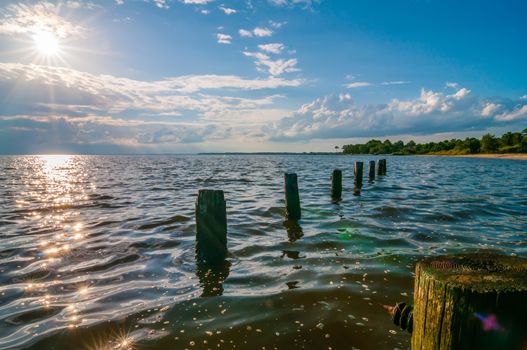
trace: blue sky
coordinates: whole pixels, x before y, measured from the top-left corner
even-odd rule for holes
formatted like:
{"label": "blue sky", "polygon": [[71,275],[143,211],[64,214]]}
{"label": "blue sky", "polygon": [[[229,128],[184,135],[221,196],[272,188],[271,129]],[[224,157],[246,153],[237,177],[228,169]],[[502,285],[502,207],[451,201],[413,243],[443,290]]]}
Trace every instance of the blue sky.
{"label": "blue sky", "polygon": [[72,0],[68,1],[2,1],[0,8],[0,153],[168,153],[214,151],[330,151],[335,146],[374,138],[425,141],[521,130],[527,127],[527,25],[524,20],[527,4],[523,1],[455,1],[443,0],[369,1],[249,0],[229,1],[207,0]]}

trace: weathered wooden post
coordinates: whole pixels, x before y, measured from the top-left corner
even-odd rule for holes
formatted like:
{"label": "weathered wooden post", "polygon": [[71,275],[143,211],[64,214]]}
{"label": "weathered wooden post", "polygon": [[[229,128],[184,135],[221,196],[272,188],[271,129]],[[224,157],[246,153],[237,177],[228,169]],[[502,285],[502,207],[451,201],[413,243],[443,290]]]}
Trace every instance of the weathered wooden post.
{"label": "weathered wooden post", "polygon": [[369,180],[374,180],[375,178],[375,161],[371,160],[373,161],[369,161],[369,167],[368,172],[369,176]]}
{"label": "weathered wooden post", "polygon": [[355,161],[354,172],[354,182],[357,187],[361,187],[362,186],[363,176],[363,162],[357,161]]}
{"label": "weathered wooden post", "polygon": [[385,175],[386,173],[386,159],[380,159],[379,158],[378,163],[377,175]]}
{"label": "weathered wooden post", "polygon": [[332,198],[336,200],[341,199],[342,195],[342,171],[338,169],[333,170],[332,179]]}
{"label": "weathered wooden post", "polygon": [[284,185],[286,204],[286,211],[288,219],[293,220],[300,220],[301,216],[301,212],[299,192],[298,188],[297,173],[286,173],[284,176]]}
{"label": "weathered wooden post", "polygon": [[198,197],[196,203],[196,248],[198,259],[211,264],[216,264],[223,263],[227,255],[227,232],[226,203],[224,197],[224,192],[220,190],[199,190]]}
{"label": "weathered wooden post", "polygon": [[417,264],[415,276],[412,345],[412,349],[524,349],[527,343],[527,260],[508,256],[478,254],[465,256],[445,256],[427,259]]}

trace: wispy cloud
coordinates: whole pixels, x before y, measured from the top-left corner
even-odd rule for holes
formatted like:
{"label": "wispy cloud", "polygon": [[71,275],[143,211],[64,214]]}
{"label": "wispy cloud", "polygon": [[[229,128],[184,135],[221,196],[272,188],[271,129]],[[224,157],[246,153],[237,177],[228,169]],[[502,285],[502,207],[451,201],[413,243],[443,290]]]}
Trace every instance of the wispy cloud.
{"label": "wispy cloud", "polygon": [[[374,83],[362,81],[358,81],[360,82],[353,82],[345,84],[345,87],[352,89],[355,88],[367,87],[378,86],[384,86],[399,85],[408,84],[411,82],[407,81],[386,81],[378,83]],[[351,79],[355,78],[353,76],[349,76],[352,77]]]}
{"label": "wispy cloud", "polygon": [[12,36],[24,34],[31,34],[43,31],[47,31],[53,33],[60,38],[64,38],[81,34],[85,29],[81,26],[73,23],[60,15],[60,7],[50,2],[39,2],[33,5],[23,4],[15,4],[9,5],[4,9],[0,10],[0,34],[8,35]]}
{"label": "wispy cloud", "polygon": [[307,9],[312,8],[313,4],[317,4],[321,2],[321,0],[268,0],[269,3],[276,6],[285,6],[292,7],[297,6],[297,5]]}
{"label": "wispy cloud", "polygon": [[226,14],[229,15],[237,13],[238,12],[234,9],[225,7],[226,6],[221,6],[218,8]]}
{"label": "wispy cloud", "polygon": [[251,57],[255,59],[255,63],[257,67],[260,71],[266,71],[270,74],[274,76],[282,75],[283,73],[296,72],[300,70],[297,67],[298,60],[296,58],[288,59],[271,59],[268,55],[261,52],[248,52],[246,51],[242,53],[247,57]]}
{"label": "wispy cloud", "polygon": [[[229,75],[194,75],[177,77],[154,81],[142,81],[107,75],[96,75],[67,68],[11,63],[0,63],[0,86],[6,94],[9,90],[13,102],[29,104],[31,108],[46,103],[68,106],[89,106],[79,110],[84,113],[89,109],[95,111],[108,111],[112,113],[119,113],[128,110],[146,110],[154,112],[178,112],[189,110],[204,112],[213,109],[227,109],[252,108],[269,104],[278,97],[253,99],[206,94],[202,92],[222,89],[245,90],[266,90],[287,87],[295,87],[303,84],[299,79],[291,80],[274,77],[263,79],[245,79],[241,77]],[[24,91],[24,87],[33,91],[30,101]],[[50,90],[55,91],[56,98],[50,101]]]}
{"label": "wispy cloud", "polygon": [[368,82],[354,82],[344,85],[348,88],[357,88],[371,86],[372,84]]}
{"label": "wispy cloud", "polygon": [[185,4],[187,4],[204,5],[214,1],[215,0],[183,0],[181,1]]}

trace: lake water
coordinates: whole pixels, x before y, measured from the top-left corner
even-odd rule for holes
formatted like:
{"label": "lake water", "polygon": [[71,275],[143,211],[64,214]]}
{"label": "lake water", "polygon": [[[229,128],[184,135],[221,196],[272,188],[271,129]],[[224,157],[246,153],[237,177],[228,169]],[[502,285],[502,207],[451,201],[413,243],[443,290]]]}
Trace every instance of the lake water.
{"label": "lake water", "polygon": [[[378,157],[269,155],[263,156],[0,156],[0,348],[111,349],[145,348],[204,349],[408,349],[410,335],[396,328],[381,305],[412,300],[414,264],[423,256],[486,250],[527,256],[527,161],[436,157],[387,157],[388,174],[369,183],[366,177],[359,197],[353,193],[353,161],[367,161]],[[199,188],[224,189],[227,202],[229,264],[212,270],[196,263],[194,206]],[[303,216],[298,228],[284,223],[283,172],[298,173]],[[330,176],[334,168],[343,169],[343,200],[335,204],[330,197]]]}

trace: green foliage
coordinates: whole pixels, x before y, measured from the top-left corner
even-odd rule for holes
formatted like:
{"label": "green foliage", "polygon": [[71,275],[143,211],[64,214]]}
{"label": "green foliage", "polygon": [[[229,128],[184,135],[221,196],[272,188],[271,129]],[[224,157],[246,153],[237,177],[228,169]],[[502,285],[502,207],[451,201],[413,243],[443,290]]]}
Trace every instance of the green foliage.
{"label": "green foliage", "polygon": [[410,141],[406,144],[402,141],[392,142],[388,140],[382,141],[373,139],[364,144],[351,144],[342,146],[342,152],[345,154],[387,154],[400,155],[423,154],[436,154],[457,155],[487,153],[527,153],[527,128],[520,132],[508,132],[499,137],[489,134],[483,135],[482,139],[472,138],[446,140],[438,142],[432,142],[421,144]]}

